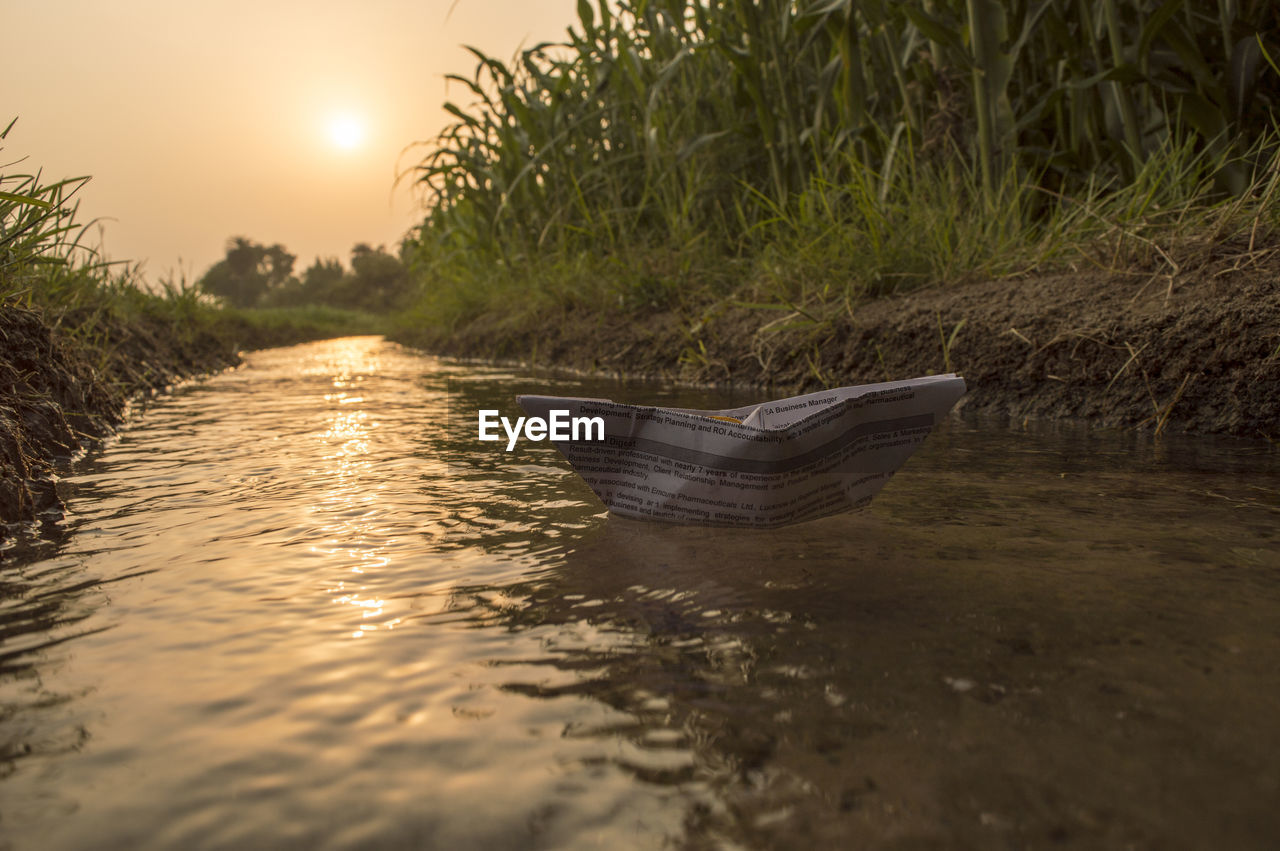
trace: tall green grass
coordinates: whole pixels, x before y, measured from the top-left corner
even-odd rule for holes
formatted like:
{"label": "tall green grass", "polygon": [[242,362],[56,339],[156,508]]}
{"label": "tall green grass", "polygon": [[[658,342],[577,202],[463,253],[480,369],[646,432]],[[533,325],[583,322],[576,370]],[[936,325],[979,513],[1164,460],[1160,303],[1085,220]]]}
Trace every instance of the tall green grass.
{"label": "tall green grass", "polygon": [[794,299],[836,289],[840,298],[973,274],[1008,274],[1051,261],[1116,228],[1134,233],[1168,218],[1169,209],[1204,209],[1249,196],[1273,161],[1273,113],[1280,100],[1280,10],[1264,0],[1097,0],[761,0],[752,3],[685,0],[579,1],[578,20],[561,44],[537,44],[506,63],[475,50],[475,72],[449,77],[467,100],[445,105],[454,118],[411,173],[426,195],[428,214],[412,239],[426,290],[420,308],[423,320],[452,321],[513,304],[665,304],[762,286]]}
{"label": "tall green grass", "polygon": [[[81,222],[76,194],[90,178],[82,177],[45,182],[40,173],[12,173],[13,163],[0,167],[0,305],[18,305],[39,310],[64,338],[103,364],[110,354],[106,340],[123,327],[141,320],[166,322],[179,334],[195,333],[207,309],[194,287],[162,280],[158,287],[149,286],[142,278],[140,265],[107,261],[85,241],[93,222]],[[2,141],[13,128],[16,118],[0,134]]]}
{"label": "tall green grass", "polygon": [[[381,332],[385,322],[365,312],[321,307],[306,307],[247,310],[222,309],[192,283],[180,278],[146,279],[140,263],[110,262],[85,239],[95,223],[81,221],[76,195],[89,179],[83,177],[46,182],[41,174],[15,170],[15,164],[0,160],[0,308],[11,305],[37,309],[65,340],[103,369],[128,337],[158,335],[175,348],[224,348],[229,357],[237,348],[256,348],[330,336]],[[16,118],[0,132],[1,143],[15,126]]]}
{"label": "tall green grass", "polygon": [[[85,177],[60,180],[52,183],[42,182],[40,173],[9,173],[14,164],[5,164],[0,169],[0,299],[16,297],[41,298],[52,295],[64,286],[74,286],[81,273],[93,274],[96,269],[89,254],[80,247],[87,227],[77,221],[78,204],[73,197],[89,178]],[[6,139],[16,122],[13,118],[0,134],[0,142]]]}

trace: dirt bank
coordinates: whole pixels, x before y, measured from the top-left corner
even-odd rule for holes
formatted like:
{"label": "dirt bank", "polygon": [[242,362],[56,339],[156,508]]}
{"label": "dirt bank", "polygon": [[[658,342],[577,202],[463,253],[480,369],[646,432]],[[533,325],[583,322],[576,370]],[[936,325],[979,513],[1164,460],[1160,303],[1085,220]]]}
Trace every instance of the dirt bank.
{"label": "dirt bank", "polygon": [[207,310],[194,317],[165,312],[132,311],[126,319],[100,307],[69,310],[55,317],[11,301],[0,303],[0,540],[4,540],[13,523],[60,516],[62,509],[54,483],[55,466],[118,426],[130,401],[149,396],[185,378],[215,372],[239,363],[238,350],[289,344],[334,334],[325,325],[299,321],[256,324],[240,314]]}
{"label": "dirt bank", "polygon": [[0,520],[6,524],[47,515],[56,516],[61,510],[52,475],[56,460],[71,456],[90,441],[103,436],[119,423],[129,400],[138,394],[154,392],[186,376],[221,369],[239,362],[235,350],[216,334],[185,329],[182,334],[161,318],[140,317],[127,323],[69,312],[53,323],[40,311],[9,303],[0,306]]}
{"label": "dirt bank", "polygon": [[1280,249],[1247,253],[1236,249],[1227,256],[1202,255],[1195,263],[1184,261],[1174,275],[1170,265],[1123,274],[1087,270],[929,290],[867,302],[824,316],[720,304],[700,310],[636,316],[560,313],[515,329],[499,320],[479,321],[447,338],[413,334],[406,341],[449,355],[507,359],[596,371],[650,375],[692,381],[771,385],[778,390],[805,390],[955,371],[965,376],[971,390],[963,406],[1015,418],[1075,418],[1102,426],[1235,435],[1280,440]]}

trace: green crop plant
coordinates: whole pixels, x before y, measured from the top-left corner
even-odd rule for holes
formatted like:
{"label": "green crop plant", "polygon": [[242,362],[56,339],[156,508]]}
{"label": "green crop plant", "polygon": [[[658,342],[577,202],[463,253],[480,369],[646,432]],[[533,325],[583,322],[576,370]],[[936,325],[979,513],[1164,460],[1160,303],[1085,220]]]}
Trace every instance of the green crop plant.
{"label": "green crop plant", "polygon": [[[703,0],[579,0],[577,21],[561,43],[537,44],[505,62],[473,49],[474,73],[449,76],[464,98],[446,106],[453,119],[408,174],[423,190],[427,213],[412,239],[424,288],[423,315],[457,319],[514,299],[634,304],[687,298],[690,287],[755,286],[767,292],[738,295],[761,302],[772,287],[792,301],[825,290],[842,269],[850,292],[875,294],[930,281],[1017,272],[1053,259],[1107,218],[1168,217],[1179,196],[1202,203],[1245,197],[1274,154],[1273,113],[1280,100],[1280,9],[1265,0],[1008,0]],[[780,254],[809,271],[782,283],[757,271]],[[647,264],[680,270],[655,291],[651,276],[626,272]]]}

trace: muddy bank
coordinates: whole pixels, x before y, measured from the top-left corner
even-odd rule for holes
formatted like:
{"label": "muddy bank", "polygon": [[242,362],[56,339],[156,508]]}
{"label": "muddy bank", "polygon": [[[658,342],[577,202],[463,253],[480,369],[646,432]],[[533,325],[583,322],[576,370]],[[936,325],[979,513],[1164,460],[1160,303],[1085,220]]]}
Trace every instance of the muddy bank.
{"label": "muddy bank", "polygon": [[781,392],[897,379],[948,371],[962,373],[971,389],[962,406],[1015,419],[1071,418],[1102,426],[1280,439],[1280,251],[1271,250],[1227,257],[1205,256],[1169,275],[1170,266],[1121,274],[1088,270],[928,290],[852,305],[831,316],[719,304],[701,310],[630,316],[566,312],[514,327],[496,318],[478,321],[445,339],[422,333],[404,340],[446,355],[507,359],[549,366],[695,381],[768,385]]}
{"label": "muddy bank", "polygon": [[239,364],[238,350],[289,344],[328,335],[324,327],[301,324],[261,327],[243,316],[210,310],[195,317],[140,311],[123,318],[99,307],[73,309],[53,316],[11,301],[0,304],[0,541],[5,538],[13,523],[61,515],[62,508],[54,483],[55,466],[119,426],[130,401],[152,395],[183,379],[221,370]]}
{"label": "muddy bank", "polygon": [[141,317],[125,322],[69,312],[52,322],[43,312],[10,303],[0,306],[0,518],[5,524],[60,513],[62,507],[54,488],[53,469],[57,459],[70,457],[91,441],[106,435],[119,423],[129,400],[138,394],[154,392],[182,378],[235,365],[239,358],[223,339],[211,332],[186,329],[182,333],[159,317]]}

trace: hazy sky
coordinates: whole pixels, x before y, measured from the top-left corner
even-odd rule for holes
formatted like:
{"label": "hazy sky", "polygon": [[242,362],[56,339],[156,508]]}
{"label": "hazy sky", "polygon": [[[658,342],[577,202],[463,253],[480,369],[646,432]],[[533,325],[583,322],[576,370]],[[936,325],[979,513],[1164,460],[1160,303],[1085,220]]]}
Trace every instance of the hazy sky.
{"label": "hazy sky", "polygon": [[18,118],[0,153],[4,174],[42,172],[46,181],[87,174],[93,178],[79,195],[81,219],[104,218],[106,253],[114,260],[145,260],[149,279],[180,271],[195,278],[222,256],[225,241],[234,234],[284,246],[297,255],[299,272],[317,255],[347,258],[355,242],[393,245],[418,218],[407,183],[392,192],[396,171],[421,159],[419,153],[400,154],[412,142],[430,139],[446,122],[443,101],[471,102],[461,85],[444,83],[444,73],[472,74],[476,62],[459,45],[472,44],[506,61],[520,45],[560,39],[575,18],[575,0],[452,0],[0,0],[0,25],[5,33],[0,68],[0,126]]}

